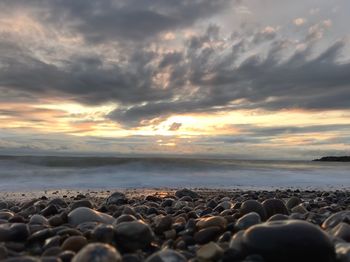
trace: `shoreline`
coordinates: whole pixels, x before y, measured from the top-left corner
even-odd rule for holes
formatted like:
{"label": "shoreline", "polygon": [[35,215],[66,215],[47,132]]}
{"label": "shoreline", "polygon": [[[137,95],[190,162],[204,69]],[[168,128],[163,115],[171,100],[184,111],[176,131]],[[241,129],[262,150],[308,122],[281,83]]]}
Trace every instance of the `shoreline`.
{"label": "shoreline", "polygon": [[[18,190],[0,191],[0,200],[25,200],[31,198],[38,198],[46,195],[48,198],[67,197],[71,197],[78,194],[83,194],[92,197],[106,198],[113,192],[121,192],[129,197],[136,197],[150,195],[159,195],[163,196],[168,195],[173,195],[178,190],[183,188],[181,187],[156,187],[152,188],[147,187],[143,188],[98,188],[94,189],[78,188],[56,189],[26,190]],[[203,195],[214,194],[225,194],[253,192],[299,191],[300,192],[335,192],[339,191],[344,192],[350,192],[350,187],[327,187],[323,188],[317,187],[304,188],[292,187],[237,187],[217,188],[199,187],[195,188],[191,187],[186,188]]]}

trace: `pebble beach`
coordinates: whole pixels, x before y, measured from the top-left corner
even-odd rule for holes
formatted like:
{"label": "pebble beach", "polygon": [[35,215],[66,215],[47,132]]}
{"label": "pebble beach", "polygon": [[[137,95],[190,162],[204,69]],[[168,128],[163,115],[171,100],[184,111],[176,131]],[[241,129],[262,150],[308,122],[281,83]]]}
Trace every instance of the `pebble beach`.
{"label": "pebble beach", "polygon": [[350,191],[285,190],[261,191],[187,189],[175,190],[155,190],[86,191],[49,191],[26,193],[0,193],[0,261],[25,262],[35,261],[52,262],[86,261],[111,262],[124,261],[131,262],[146,261],[150,262],[167,261],[220,261],[269,262],[294,261],[345,262],[350,261]]}

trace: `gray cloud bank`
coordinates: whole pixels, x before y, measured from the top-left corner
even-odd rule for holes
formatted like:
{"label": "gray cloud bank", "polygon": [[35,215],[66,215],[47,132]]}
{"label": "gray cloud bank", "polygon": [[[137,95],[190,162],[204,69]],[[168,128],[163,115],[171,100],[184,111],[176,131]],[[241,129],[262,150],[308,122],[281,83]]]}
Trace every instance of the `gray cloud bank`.
{"label": "gray cloud bank", "polygon": [[[231,32],[222,29],[220,15],[241,2],[224,0],[216,1],[205,0],[191,1],[139,1],[135,0],[121,1],[105,0],[101,1],[83,0],[72,1],[64,0],[43,1],[35,0],[3,0],[0,4],[2,19],[8,19],[22,12],[31,17],[44,28],[44,37],[55,36],[78,36],[83,39],[82,48],[87,52],[67,52],[67,46],[57,46],[57,50],[46,50],[45,56],[40,53],[47,43],[41,39],[37,47],[25,44],[34,42],[37,35],[24,36],[0,32],[0,88],[7,97],[1,97],[0,101],[45,98],[62,98],[85,104],[94,105],[110,102],[118,103],[117,108],[107,116],[124,126],[136,126],[145,121],[180,113],[262,108],[269,110],[292,109],[318,110],[339,109],[350,109],[350,62],[344,58],[348,57],[346,31],[343,39],[332,39],[322,40],[327,29],[322,19],[311,27],[292,36],[276,28],[282,25],[260,25],[253,31],[236,26]],[[171,51],[161,51],[169,45],[169,40],[164,40],[161,34],[171,31],[178,35]],[[53,59],[50,52],[62,52],[62,59]],[[116,52],[115,58],[103,52],[104,48]],[[187,31],[193,32],[189,37],[178,37]],[[166,80],[158,80],[159,75],[165,76]]]}

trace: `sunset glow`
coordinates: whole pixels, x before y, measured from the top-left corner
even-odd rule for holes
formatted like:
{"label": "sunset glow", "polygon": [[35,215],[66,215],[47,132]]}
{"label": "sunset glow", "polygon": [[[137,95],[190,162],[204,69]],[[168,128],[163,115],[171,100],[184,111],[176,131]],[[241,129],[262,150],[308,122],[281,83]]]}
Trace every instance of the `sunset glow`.
{"label": "sunset glow", "polygon": [[[306,155],[317,156],[330,153],[345,154],[349,151],[350,135],[350,88],[349,84],[350,52],[346,17],[349,4],[346,0],[311,2],[294,5],[290,12],[284,13],[288,8],[273,0],[265,1],[263,10],[260,1],[239,1],[221,0],[212,4],[207,0],[185,7],[203,10],[203,14],[191,18],[186,16],[184,2],[170,9],[166,5],[159,7],[139,6],[140,10],[181,19],[173,25],[170,20],[162,23],[149,17],[147,33],[134,21],[124,20],[130,26],[124,27],[114,20],[121,8],[115,1],[105,1],[113,12],[107,12],[102,3],[94,6],[88,0],[82,8],[91,15],[86,17],[81,13],[72,16],[74,6],[68,3],[58,6],[56,2],[38,5],[17,1],[1,4],[0,27],[0,146],[5,153],[75,152],[79,153],[136,154],[216,154],[249,158],[266,151],[266,157],[281,157],[302,158]],[[64,21],[55,15],[57,10],[65,14]],[[131,11],[135,8],[132,3],[124,2]]]}

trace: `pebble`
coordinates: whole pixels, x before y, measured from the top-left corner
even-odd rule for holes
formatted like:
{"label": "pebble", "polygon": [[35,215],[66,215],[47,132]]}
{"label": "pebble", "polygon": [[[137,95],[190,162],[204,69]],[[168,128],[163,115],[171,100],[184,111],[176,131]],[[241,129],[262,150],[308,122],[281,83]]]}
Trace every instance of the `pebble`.
{"label": "pebble", "polygon": [[61,247],[63,251],[64,250],[68,250],[72,251],[77,252],[82,248],[88,243],[86,238],[82,236],[70,236],[63,242]]}
{"label": "pebble", "polygon": [[286,207],[290,210],[294,207],[300,204],[301,203],[301,199],[298,197],[292,196],[294,197],[289,198],[286,204]]}
{"label": "pebble", "polygon": [[112,225],[100,224],[95,227],[91,233],[91,240],[104,243],[112,244],[113,240],[114,240],[115,230],[113,226]]}
{"label": "pebble", "polygon": [[76,254],[75,252],[71,251],[64,251],[60,253],[59,253],[58,257],[63,261],[61,262],[70,262]]}
{"label": "pebble", "polygon": [[210,227],[218,227],[223,230],[226,229],[227,225],[227,220],[224,218],[220,216],[214,216],[210,217],[202,218],[196,223],[196,226],[199,230],[202,229]]}
{"label": "pebble", "polygon": [[223,250],[220,246],[213,242],[211,242],[209,243],[204,245],[197,250],[197,257],[200,262],[204,262],[215,261],[219,260],[223,255],[224,251]]}
{"label": "pebble", "polygon": [[285,205],[282,200],[278,199],[266,199],[262,204],[266,214],[266,218],[269,218],[274,215],[277,214],[289,215],[289,213]]}
{"label": "pebble", "polygon": [[41,215],[36,214],[32,216],[31,217],[29,223],[30,224],[35,224],[49,226],[49,222],[45,217]]}
{"label": "pebble", "polygon": [[80,207],[75,209],[68,214],[68,221],[70,225],[76,226],[82,223],[87,222],[97,222],[101,223],[112,224],[113,223],[115,219],[111,216],[107,214],[99,212],[89,208],[85,207]]}
{"label": "pebble", "polygon": [[51,199],[53,200],[49,201],[48,206],[51,205],[56,205],[62,207],[66,207],[68,206],[65,200],[60,198],[54,198],[56,199]]}
{"label": "pebble", "polygon": [[142,195],[132,194],[130,198],[120,192],[116,192],[107,197],[80,193],[70,194],[65,198],[42,197],[22,202],[18,201],[6,201],[7,208],[0,211],[0,260],[55,262],[88,261],[119,261],[128,262],[155,261],[184,261],[203,262],[207,261],[266,262],[304,262],[308,261],[327,262],[349,262],[350,228],[350,192],[346,190],[329,192],[310,190],[306,191],[294,190],[259,191],[204,191],[200,194],[192,190],[169,191],[164,194]]}
{"label": "pebble", "polygon": [[73,257],[72,262],[82,262],[86,261],[91,262],[121,262],[122,260],[120,253],[112,246],[107,244],[96,243],[92,243],[87,245],[83,248]]}
{"label": "pebble", "polygon": [[231,209],[232,207],[232,202],[230,201],[224,201],[222,202],[217,205],[218,207],[222,207],[224,210]]}
{"label": "pebble", "polygon": [[139,249],[143,249],[149,246],[154,239],[154,234],[150,226],[145,223],[141,221],[134,221],[130,222],[125,222],[115,225],[116,238],[117,244],[125,250],[130,251],[135,251]]}
{"label": "pebble", "polygon": [[50,204],[41,211],[40,214],[46,217],[54,215],[58,213],[59,212],[57,206],[52,204]]}
{"label": "pebble", "polygon": [[335,227],[330,230],[331,235],[337,238],[339,238],[347,242],[350,242],[350,225],[346,223],[342,222]]}
{"label": "pebble", "polygon": [[169,230],[171,228],[172,224],[172,218],[169,214],[168,216],[162,216],[155,219],[155,227],[154,232],[157,234],[161,234],[165,231]]}
{"label": "pebble", "polygon": [[61,237],[59,236],[52,236],[54,237],[50,237],[46,239],[45,240],[43,247],[44,251],[45,250],[52,247],[59,247],[61,242]]}
{"label": "pebble", "polygon": [[176,190],[175,195],[176,197],[181,198],[185,196],[188,196],[192,198],[192,199],[196,199],[200,197],[197,193],[188,189],[182,189],[177,191]]}
{"label": "pebble", "polygon": [[350,221],[350,211],[348,210],[346,211],[341,211],[334,214],[330,216],[323,222],[322,227],[322,228],[327,229],[336,227],[338,224],[345,221],[349,223]]}
{"label": "pebble", "polygon": [[3,211],[1,212],[0,213],[0,219],[7,220],[11,219],[10,218],[14,217],[14,213],[9,211]]}
{"label": "pebble", "polygon": [[238,231],[247,229],[252,226],[257,224],[261,223],[261,219],[259,214],[255,212],[251,212],[247,214],[238,219],[235,225],[235,230]]}
{"label": "pebble", "polygon": [[135,216],[126,214],[124,214],[120,216],[116,219],[115,224],[118,224],[122,222],[128,222],[137,220],[137,218]]}
{"label": "pebble", "polygon": [[266,219],[266,215],[265,210],[261,203],[255,200],[248,200],[243,202],[240,208],[240,213],[243,215],[247,214],[251,212],[255,212],[259,214],[262,220],[264,220]]}
{"label": "pebble", "polygon": [[15,223],[9,224],[11,223],[7,223],[3,224],[0,224],[0,242],[13,241],[21,241],[26,240],[30,233],[27,225],[22,223]]}
{"label": "pebble", "polygon": [[267,222],[274,221],[288,220],[290,218],[286,215],[278,214],[276,214],[272,216],[267,220]]}
{"label": "pebble", "polygon": [[216,226],[210,226],[212,227],[207,227],[203,229],[200,230],[194,234],[194,238],[197,244],[204,244],[214,240],[219,236],[222,231],[222,230],[220,227]]}
{"label": "pebble", "polygon": [[305,205],[300,204],[296,206],[291,209],[291,212],[295,213],[304,214],[308,213],[308,210],[303,206]]}
{"label": "pebble", "polygon": [[109,205],[121,205],[126,203],[127,201],[125,194],[124,194],[120,192],[115,192],[109,196],[106,200],[106,204]]}
{"label": "pebble", "polygon": [[79,207],[86,207],[92,209],[93,207],[93,206],[92,202],[86,199],[83,199],[81,200],[76,201],[72,204],[71,209],[72,210],[73,210]]}
{"label": "pebble", "polygon": [[337,245],[336,243],[336,247],[337,261],[340,262],[349,262],[350,260],[350,243],[338,243]]}
{"label": "pebble", "polygon": [[169,249],[165,249],[167,250],[162,250],[157,252],[150,256],[146,259],[146,262],[186,262],[187,260],[183,255],[176,251]]}
{"label": "pebble", "polygon": [[316,226],[304,221],[294,220],[289,220],[285,221],[280,221],[268,222],[253,226],[242,235],[241,250],[249,254],[258,254],[264,257],[265,260],[269,262],[297,262],[307,262],[311,261],[326,262],[330,262],[335,261],[334,247],[328,235]]}

